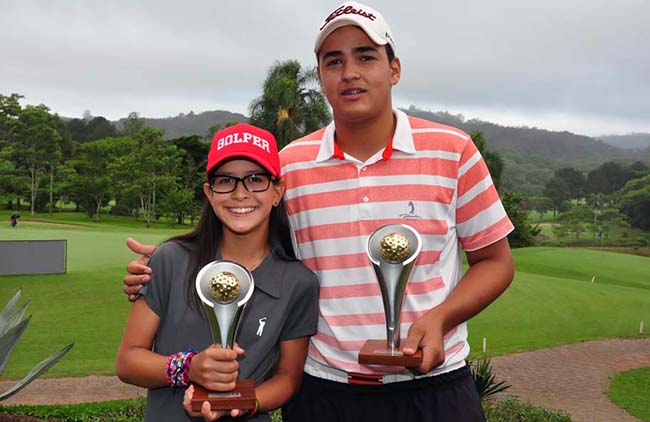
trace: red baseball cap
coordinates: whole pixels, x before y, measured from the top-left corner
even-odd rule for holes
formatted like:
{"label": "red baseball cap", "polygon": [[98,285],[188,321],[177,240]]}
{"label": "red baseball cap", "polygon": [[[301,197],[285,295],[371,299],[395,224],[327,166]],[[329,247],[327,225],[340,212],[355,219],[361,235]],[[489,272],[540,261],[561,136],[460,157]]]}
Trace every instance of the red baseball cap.
{"label": "red baseball cap", "polygon": [[249,159],[257,163],[269,172],[274,178],[280,178],[280,163],[276,141],[273,135],[267,131],[249,124],[241,123],[224,129],[215,133],[208,156],[206,171],[207,175],[219,164],[228,159],[238,157]]}

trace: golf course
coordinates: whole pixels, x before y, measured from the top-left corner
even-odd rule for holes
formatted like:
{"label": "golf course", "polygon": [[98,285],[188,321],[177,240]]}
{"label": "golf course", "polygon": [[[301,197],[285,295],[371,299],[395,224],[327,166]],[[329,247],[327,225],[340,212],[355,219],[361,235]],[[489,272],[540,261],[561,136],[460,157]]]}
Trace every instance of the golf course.
{"label": "golf course", "polygon": [[[79,213],[57,213],[50,215],[40,215],[37,221],[24,216],[15,228],[7,224],[0,226],[0,240],[48,239],[67,239],[67,274],[0,276],[0,302],[4,305],[18,289],[22,289],[21,303],[27,301],[32,318],[28,328],[15,350],[3,375],[3,379],[20,379],[37,363],[69,343],[76,344],[66,357],[46,373],[46,377],[101,375],[114,375],[114,359],[130,307],[122,288],[125,266],[134,256],[125,246],[126,238],[130,236],[146,243],[158,243],[175,234],[188,230],[187,226],[173,229],[165,224],[148,228],[130,218],[107,217],[97,224]],[[470,321],[470,341],[473,357],[492,356],[596,339],[620,337],[631,338],[648,337],[649,326],[640,333],[641,320],[650,325],[650,258],[632,255],[577,248],[532,247],[513,250],[516,270],[515,280],[505,294],[477,317]],[[483,353],[483,339],[487,347]]]}

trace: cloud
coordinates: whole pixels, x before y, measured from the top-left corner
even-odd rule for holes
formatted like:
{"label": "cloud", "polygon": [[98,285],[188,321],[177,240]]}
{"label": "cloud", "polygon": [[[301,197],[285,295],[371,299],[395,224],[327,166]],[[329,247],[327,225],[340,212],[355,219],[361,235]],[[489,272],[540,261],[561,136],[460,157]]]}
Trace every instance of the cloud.
{"label": "cloud", "polygon": [[[319,22],[338,4],[307,1],[299,3],[275,0],[249,3],[204,0],[186,3],[172,1],[106,2],[94,0],[71,2],[20,1],[0,0],[0,50],[3,56],[0,66],[0,93],[21,92],[29,103],[43,102],[60,114],[78,116],[85,110],[114,119],[138,110],[144,116],[166,116],[194,110],[224,109],[246,113],[249,102],[258,95],[266,72],[275,60],[297,59],[305,65],[315,65],[312,48]],[[394,31],[403,68],[402,80],[395,90],[396,102],[438,106],[442,109],[526,118],[553,129],[570,121],[576,132],[594,134],[596,120],[609,132],[650,131],[650,55],[646,53],[650,27],[645,21],[650,14],[650,2],[643,0],[610,1],[596,0],[525,2],[508,0],[440,2],[414,1],[396,2],[368,1],[386,16]]]}

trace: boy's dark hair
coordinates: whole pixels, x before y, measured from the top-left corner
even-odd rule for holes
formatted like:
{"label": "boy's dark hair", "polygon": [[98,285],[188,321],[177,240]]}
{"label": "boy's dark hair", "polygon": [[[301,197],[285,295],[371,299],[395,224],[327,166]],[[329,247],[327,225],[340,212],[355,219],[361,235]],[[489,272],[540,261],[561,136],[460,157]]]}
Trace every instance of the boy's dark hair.
{"label": "boy's dark hair", "polygon": [[[175,243],[187,250],[190,256],[190,264],[186,273],[185,288],[186,300],[190,308],[202,310],[202,303],[195,289],[195,278],[202,267],[215,260],[216,254],[223,237],[223,224],[216,216],[210,203],[206,198],[204,202],[199,220],[194,229],[187,233],[175,236],[166,241]],[[271,253],[282,260],[292,261],[296,260],[291,238],[287,214],[283,198],[278,206],[271,209],[269,227],[268,242],[271,248]],[[274,180],[274,184],[280,183],[278,180]]]}
{"label": "boy's dark hair", "polygon": [[391,63],[395,57],[395,54],[393,48],[388,44],[385,45],[385,46],[388,59],[388,62]]}

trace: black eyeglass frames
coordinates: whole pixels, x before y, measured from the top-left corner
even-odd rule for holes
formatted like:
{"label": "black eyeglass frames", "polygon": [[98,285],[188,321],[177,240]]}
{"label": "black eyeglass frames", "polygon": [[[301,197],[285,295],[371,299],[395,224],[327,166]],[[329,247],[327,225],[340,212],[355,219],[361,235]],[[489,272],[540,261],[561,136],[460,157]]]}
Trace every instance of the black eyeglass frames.
{"label": "black eyeglass frames", "polygon": [[237,177],[229,175],[217,174],[213,175],[210,182],[210,189],[216,193],[230,193],[236,190],[238,184],[240,181],[248,192],[263,192],[269,189],[270,184],[273,179],[271,175],[267,173],[254,173],[243,177]]}

